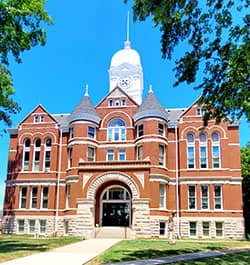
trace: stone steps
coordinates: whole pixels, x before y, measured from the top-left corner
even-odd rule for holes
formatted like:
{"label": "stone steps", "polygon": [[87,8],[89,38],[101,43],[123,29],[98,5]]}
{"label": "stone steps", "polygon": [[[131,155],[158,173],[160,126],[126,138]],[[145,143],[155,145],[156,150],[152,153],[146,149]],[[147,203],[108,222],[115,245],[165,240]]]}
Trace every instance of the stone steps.
{"label": "stone steps", "polygon": [[95,238],[122,238],[126,239],[127,238],[131,238],[132,234],[132,232],[131,228],[127,227],[118,227],[110,226],[108,227],[99,227],[95,228],[95,233],[94,233]]}

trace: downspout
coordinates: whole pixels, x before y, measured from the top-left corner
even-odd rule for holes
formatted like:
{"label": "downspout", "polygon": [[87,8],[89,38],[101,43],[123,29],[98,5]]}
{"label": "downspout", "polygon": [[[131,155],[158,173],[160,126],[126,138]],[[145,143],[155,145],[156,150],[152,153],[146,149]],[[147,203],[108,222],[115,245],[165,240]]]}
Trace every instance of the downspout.
{"label": "downspout", "polygon": [[56,210],[55,227],[55,233],[57,236],[58,228],[58,224],[59,208],[59,198],[60,186],[61,170],[61,165],[62,149],[62,129],[63,128],[59,127],[60,132],[59,149],[59,153],[58,170],[57,184],[56,199]]}
{"label": "downspout", "polygon": [[179,154],[178,145],[177,128],[177,124],[175,124],[175,146],[176,162],[175,166],[176,176],[176,210],[177,228],[177,238],[180,238],[180,223],[179,206],[179,172],[178,168],[179,160],[178,158]]}

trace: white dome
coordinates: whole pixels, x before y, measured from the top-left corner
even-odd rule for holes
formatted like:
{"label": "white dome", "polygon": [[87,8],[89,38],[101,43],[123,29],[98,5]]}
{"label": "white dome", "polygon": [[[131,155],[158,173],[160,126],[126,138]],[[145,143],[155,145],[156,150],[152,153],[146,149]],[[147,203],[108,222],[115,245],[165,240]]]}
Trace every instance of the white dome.
{"label": "white dome", "polygon": [[123,50],[120,50],[114,54],[111,60],[111,67],[115,67],[120,65],[123,63],[128,63],[134,65],[141,65],[140,58],[140,56],[136,50],[130,48],[130,44],[129,42],[125,42],[125,46]]}

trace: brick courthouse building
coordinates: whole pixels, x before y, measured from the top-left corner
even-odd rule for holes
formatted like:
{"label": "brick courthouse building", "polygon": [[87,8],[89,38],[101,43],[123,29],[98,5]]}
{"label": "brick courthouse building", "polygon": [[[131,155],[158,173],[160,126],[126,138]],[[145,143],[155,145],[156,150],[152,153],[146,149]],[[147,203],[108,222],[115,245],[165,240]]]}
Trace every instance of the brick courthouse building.
{"label": "brick courthouse building", "polygon": [[40,104],[15,128],[9,129],[10,136],[9,157],[3,219],[3,232],[52,234],[55,230],[58,234],[81,235],[87,238],[98,236],[105,230],[110,235],[124,231],[127,237],[168,237],[167,225],[168,219],[172,212],[176,212],[175,223],[175,234],[184,237],[192,237],[207,238],[211,237],[244,238],[244,224],[242,212],[242,203],[239,134],[238,124],[223,123],[218,125],[211,121],[205,129],[201,130],[203,124],[201,108],[195,103],[185,109],[165,109],[150,88],[146,97],[142,101],[143,83],[143,73],[139,55],[127,40],[123,49],[113,55],[109,71],[110,83],[109,92],[97,106],[93,105],[87,90],[85,94],[71,114],[51,114]]}

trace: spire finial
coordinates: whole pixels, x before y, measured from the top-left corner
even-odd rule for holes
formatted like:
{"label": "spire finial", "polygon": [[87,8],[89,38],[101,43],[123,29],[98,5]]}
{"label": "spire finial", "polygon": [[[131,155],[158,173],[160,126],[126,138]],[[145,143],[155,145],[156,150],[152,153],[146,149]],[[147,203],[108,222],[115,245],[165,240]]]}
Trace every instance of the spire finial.
{"label": "spire finial", "polygon": [[127,19],[127,25],[126,36],[126,40],[124,44],[125,48],[125,49],[129,49],[130,47],[130,42],[129,38],[130,30],[130,17],[129,12],[128,10]]}
{"label": "spire finial", "polygon": [[153,93],[152,84],[149,85],[149,89],[148,93]]}
{"label": "spire finial", "polygon": [[85,96],[89,96],[88,91],[88,84],[86,84],[85,89]]}

